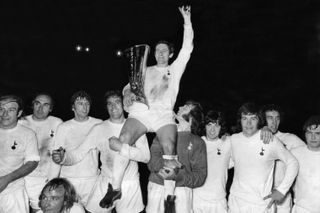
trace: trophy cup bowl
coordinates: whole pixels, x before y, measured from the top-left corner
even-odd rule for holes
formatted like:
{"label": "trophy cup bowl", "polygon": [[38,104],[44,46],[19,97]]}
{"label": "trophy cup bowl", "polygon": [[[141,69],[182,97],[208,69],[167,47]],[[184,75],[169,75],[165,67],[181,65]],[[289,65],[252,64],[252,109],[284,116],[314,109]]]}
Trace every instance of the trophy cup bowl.
{"label": "trophy cup bowl", "polygon": [[129,80],[131,92],[135,93],[136,99],[135,101],[143,103],[147,105],[148,106],[147,100],[144,91],[144,86],[145,74],[147,66],[147,61],[148,55],[150,51],[150,46],[146,44],[138,44],[140,45],[135,45],[122,51],[117,51],[116,53],[118,57],[119,57],[123,56],[127,58],[129,63]]}

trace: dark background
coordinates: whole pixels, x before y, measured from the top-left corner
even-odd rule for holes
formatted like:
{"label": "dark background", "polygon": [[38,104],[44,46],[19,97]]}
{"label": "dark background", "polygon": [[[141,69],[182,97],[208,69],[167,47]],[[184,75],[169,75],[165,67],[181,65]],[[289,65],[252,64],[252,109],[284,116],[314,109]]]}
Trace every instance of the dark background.
{"label": "dark background", "polygon": [[[259,104],[275,103],[283,107],[285,116],[280,129],[294,133],[302,137],[301,125],[312,114],[319,113],[320,101],[319,73],[320,45],[320,13],[318,0],[287,0],[261,1],[239,0],[191,0],[193,25],[195,33],[194,50],[185,73],[182,79],[180,91],[177,101],[177,107],[188,99],[194,99],[202,103],[205,108],[220,108],[227,113],[229,124],[234,126],[236,112],[241,104],[248,101],[253,101]],[[16,5],[10,1],[1,4],[0,10],[1,18],[0,41],[0,94],[12,93],[20,94],[28,103],[36,92],[47,91],[57,100],[53,114],[65,120],[72,118],[73,114],[70,108],[69,99],[72,93],[80,89],[86,90],[92,95],[94,102],[91,115],[95,117],[106,118],[102,103],[103,94],[109,89],[121,89],[127,82],[127,72],[123,59],[116,58],[115,53],[117,49],[123,49],[135,44],[144,43],[152,44],[159,40],[166,39],[175,44],[178,51],[181,47],[183,20],[177,8],[179,4],[187,2],[171,0],[135,0],[83,1],[75,0],[65,1],[44,0],[40,1],[27,1]],[[76,45],[90,48],[89,52],[75,50]],[[149,64],[155,63],[151,53]],[[30,107],[25,112],[30,113]]]}
{"label": "dark background", "polygon": [[[86,90],[93,96],[94,102],[91,115],[98,117],[105,118],[102,102],[103,93],[110,89],[121,89],[127,82],[127,72],[124,61],[115,56],[115,51],[135,44],[144,43],[153,44],[160,39],[167,39],[175,44],[178,51],[181,46],[183,20],[176,6],[182,3],[190,3],[192,7],[192,20],[195,33],[194,50],[186,71],[181,82],[181,87],[177,102],[177,106],[190,98],[201,102],[205,108],[217,107],[222,109],[227,113],[230,124],[234,124],[236,111],[241,104],[247,101],[253,101],[259,104],[276,103],[283,107],[286,114],[282,129],[300,134],[302,124],[310,114],[319,113],[319,98],[320,90],[317,84],[319,77],[318,70],[319,60],[320,18],[318,1],[304,0],[259,1],[239,0],[204,0],[184,1],[164,0],[154,1],[150,0],[66,1],[43,0],[16,4],[8,2],[2,5],[0,12],[2,19],[0,34],[0,93],[16,93],[22,95],[28,102],[35,92],[44,90],[52,93],[56,101],[54,114],[66,120],[72,117],[69,105],[69,99],[73,92],[80,89]],[[90,48],[89,52],[75,50],[76,45]],[[153,54],[150,54],[149,65],[154,63]]]}

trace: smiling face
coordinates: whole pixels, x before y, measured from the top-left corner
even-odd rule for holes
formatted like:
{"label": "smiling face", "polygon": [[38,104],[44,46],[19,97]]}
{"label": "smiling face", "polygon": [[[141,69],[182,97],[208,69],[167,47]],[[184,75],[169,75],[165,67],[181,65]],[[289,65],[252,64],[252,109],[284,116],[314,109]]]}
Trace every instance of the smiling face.
{"label": "smiling face", "polygon": [[320,125],[312,125],[306,128],[305,136],[308,148],[311,150],[316,151],[320,151]]}
{"label": "smiling face", "polygon": [[22,112],[23,111],[19,110],[19,106],[18,103],[9,99],[8,100],[4,100],[0,101],[0,128],[6,129],[10,129],[15,127],[17,125],[18,119]]}
{"label": "smiling face", "polygon": [[241,123],[242,131],[245,136],[249,137],[253,135],[258,131],[258,127],[259,119],[257,115],[255,114],[243,114],[242,112],[241,117]]}
{"label": "smiling face", "polygon": [[88,117],[90,110],[90,103],[86,98],[82,98],[80,97],[76,99],[73,105],[72,110],[74,111],[75,119],[76,120],[86,120]]}
{"label": "smiling face", "polygon": [[164,67],[168,66],[169,60],[172,56],[172,53],[171,55],[169,47],[168,45],[163,43],[160,43],[156,46],[155,51],[155,58],[157,62],[157,66]]}
{"label": "smiling face", "polygon": [[117,120],[124,119],[123,109],[122,100],[120,97],[116,96],[112,96],[107,99],[107,110],[111,121]]}
{"label": "smiling face", "polygon": [[221,128],[221,124],[220,126],[219,123],[215,122],[209,122],[205,127],[206,131],[206,135],[207,139],[213,141],[211,140],[215,140],[218,139]]}

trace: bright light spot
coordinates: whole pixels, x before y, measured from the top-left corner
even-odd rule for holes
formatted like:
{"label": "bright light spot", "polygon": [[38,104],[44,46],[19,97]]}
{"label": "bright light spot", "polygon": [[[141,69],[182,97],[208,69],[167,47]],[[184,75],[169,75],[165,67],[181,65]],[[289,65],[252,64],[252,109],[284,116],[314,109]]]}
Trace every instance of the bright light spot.
{"label": "bright light spot", "polygon": [[88,48],[87,46],[85,49],[86,52],[89,52],[90,50],[89,46]]}
{"label": "bright light spot", "polygon": [[82,47],[79,45],[76,46],[76,51],[78,51],[78,52],[82,50]]}
{"label": "bright light spot", "polygon": [[117,50],[116,52],[116,56],[119,57],[120,57],[124,54],[123,53],[121,50]]}

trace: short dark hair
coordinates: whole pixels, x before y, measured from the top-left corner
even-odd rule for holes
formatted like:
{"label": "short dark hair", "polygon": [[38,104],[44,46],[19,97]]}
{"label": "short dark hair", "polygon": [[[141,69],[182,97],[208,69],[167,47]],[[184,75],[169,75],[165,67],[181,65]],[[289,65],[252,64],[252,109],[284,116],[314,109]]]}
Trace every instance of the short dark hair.
{"label": "short dark hair", "polygon": [[227,125],[225,117],[223,112],[213,110],[209,110],[205,116],[204,120],[204,124],[207,125],[210,123],[216,123],[220,125],[221,127],[218,137],[221,138],[227,131]]}
{"label": "short dark hair", "polygon": [[[40,96],[47,96],[50,100],[50,104],[51,102],[50,107],[52,110],[54,105],[55,105],[54,100],[50,94],[46,92],[38,92],[40,93],[35,93],[37,94],[33,97],[32,104],[34,104],[35,99]],[[32,107],[33,109],[33,106]]]}
{"label": "short dark hair", "polygon": [[72,108],[72,106],[73,106],[75,102],[78,98],[82,98],[88,100],[89,104],[92,105],[92,101],[91,96],[85,91],[81,90],[76,92],[71,96],[70,103]]}
{"label": "short dark hair", "polygon": [[104,97],[103,101],[105,109],[107,109],[107,102],[110,97],[117,97],[121,99],[121,103],[123,101],[123,97],[122,93],[118,90],[111,90],[107,91],[104,95]]}
{"label": "short dark hair", "polygon": [[203,109],[200,103],[192,100],[189,100],[184,104],[193,106],[188,115],[184,115],[183,118],[187,121],[189,122],[190,118],[192,118],[191,129],[191,133],[197,135],[202,136],[203,127],[204,119]]}
{"label": "short dark hair", "polygon": [[64,210],[68,210],[72,207],[74,203],[78,201],[78,199],[75,188],[74,187],[67,179],[63,178],[55,178],[51,180],[50,180],[43,188],[40,194],[39,199],[39,205],[41,209],[41,200],[45,199],[43,197],[43,195],[45,190],[47,189],[51,191],[52,190],[54,190],[62,185],[65,190],[64,201]]}
{"label": "short dark hair", "polygon": [[107,91],[104,95],[104,103],[107,104],[107,100],[111,97],[118,97],[122,100],[123,98],[122,93],[118,90],[111,90]]}
{"label": "short dark hair", "polygon": [[264,124],[264,120],[261,112],[259,108],[255,103],[251,102],[247,102],[240,106],[240,108],[238,110],[237,116],[237,120],[238,130],[242,129],[241,124],[241,122],[242,114],[246,115],[253,114],[251,115],[256,115],[258,118],[258,129],[260,129]]}
{"label": "short dark hair", "polygon": [[[283,111],[280,106],[279,106],[275,104],[267,104],[269,105],[265,105],[263,106],[261,112],[262,110],[262,115],[264,118],[265,120],[266,118],[266,112],[271,111],[275,111],[279,113],[280,117],[280,122],[283,118],[283,114],[284,115]],[[266,120],[265,121],[266,123]]]}
{"label": "short dark hair", "polygon": [[154,46],[154,51],[156,49],[157,45],[162,44],[164,44],[168,46],[169,50],[169,54],[175,53],[174,52],[175,49],[173,44],[165,40],[161,40],[157,42],[156,43]]}
{"label": "short dark hair", "polygon": [[304,123],[303,127],[303,131],[306,132],[308,127],[315,125],[318,126],[320,125],[320,115],[314,115],[310,117],[309,117],[305,123]]}
{"label": "short dark hair", "polygon": [[8,94],[10,95],[6,95],[0,96],[0,101],[8,100],[12,102],[14,102],[18,104],[18,111],[23,111],[24,107],[24,103],[21,97],[20,97],[16,95]]}

